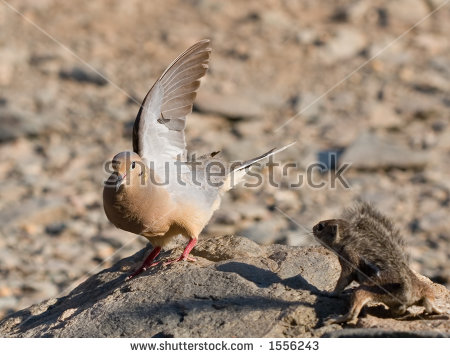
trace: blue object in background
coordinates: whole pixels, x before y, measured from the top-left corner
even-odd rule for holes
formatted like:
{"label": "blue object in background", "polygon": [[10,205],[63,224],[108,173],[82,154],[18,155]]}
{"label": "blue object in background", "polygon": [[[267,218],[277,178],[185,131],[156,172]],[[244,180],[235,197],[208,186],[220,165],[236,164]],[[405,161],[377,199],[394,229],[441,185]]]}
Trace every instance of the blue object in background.
{"label": "blue object in background", "polygon": [[320,151],[317,153],[317,157],[318,163],[320,163],[328,172],[328,170],[332,170],[337,168],[340,156],[344,153],[344,149],[331,149],[329,150]]}

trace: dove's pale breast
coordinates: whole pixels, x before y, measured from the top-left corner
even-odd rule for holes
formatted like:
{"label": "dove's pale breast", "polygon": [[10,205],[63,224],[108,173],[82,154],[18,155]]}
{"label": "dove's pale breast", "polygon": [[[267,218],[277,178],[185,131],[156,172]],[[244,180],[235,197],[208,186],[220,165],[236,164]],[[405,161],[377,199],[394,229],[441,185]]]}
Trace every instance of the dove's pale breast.
{"label": "dove's pale breast", "polygon": [[103,194],[104,207],[107,217],[116,227],[139,235],[143,235],[153,242],[153,238],[159,237],[164,240],[180,234],[189,237],[198,237],[201,231],[210,219],[214,211],[218,205],[215,205],[214,209],[204,207],[194,200],[174,200],[173,195],[162,186],[156,186],[149,183],[144,186],[138,186],[123,188],[116,192],[114,187],[105,186]]}
{"label": "dove's pale breast", "polygon": [[104,209],[109,220],[118,228],[141,235],[148,236],[155,236],[164,235],[169,229],[171,225],[172,219],[171,213],[175,210],[175,206],[173,202],[170,198],[168,192],[157,187],[151,186],[142,186],[127,188],[121,188],[117,193],[114,187],[105,186],[103,193]]}

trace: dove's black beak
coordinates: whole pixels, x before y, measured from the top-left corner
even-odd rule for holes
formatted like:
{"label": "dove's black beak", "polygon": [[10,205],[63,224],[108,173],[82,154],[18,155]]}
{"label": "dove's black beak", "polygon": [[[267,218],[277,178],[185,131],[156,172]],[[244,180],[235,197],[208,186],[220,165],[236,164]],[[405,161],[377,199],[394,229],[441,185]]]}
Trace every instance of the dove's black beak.
{"label": "dove's black beak", "polygon": [[115,188],[116,192],[118,191],[123,183],[124,180],[126,176],[126,173],[122,175],[118,175],[118,176],[117,180],[115,184]]}

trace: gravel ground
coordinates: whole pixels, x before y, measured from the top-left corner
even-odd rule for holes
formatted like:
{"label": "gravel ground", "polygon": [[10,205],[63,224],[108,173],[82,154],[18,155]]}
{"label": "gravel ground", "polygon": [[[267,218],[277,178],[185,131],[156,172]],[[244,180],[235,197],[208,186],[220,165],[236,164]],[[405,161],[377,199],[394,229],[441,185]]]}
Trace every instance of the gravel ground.
{"label": "gravel ground", "polygon": [[[105,162],[119,151],[131,148],[131,128],[140,102],[152,83],[177,54],[201,38],[211,38],[213,51],[210,69],[201,87],[194,112],[188,119],[187,138],[190,151],[200,153],[221,149],[229,160],[244,159],[295,140],[296,145],[276,156],[277,162],[297,164],[285,173],[282,166],[260,169],[265,181],[255,189],[239,186],[227,195],[203,235],[242,234],[262,244],[279,243],[298,246],[315,244],[306,233],[317,221],[335,216],[355,200],[369,200],[394,219],[405,233],[413,269],[448,287],[450,282],[450,210],[450,6],[443,0],[337,1],[319,2],[313,0],[293,1],[158,1],[83,1],[62,3],[50,0],[28,1],[0,2],[0,274],[0,317],[52,296],[61,295],[92,274],[141,249],[147,240],[114,228],[104,216],[101,197]],[[311,163],[321,161],[335,151],[340,161],[353,164],[344,174],[351,188],[331,187],[330,172],[314,175],[313,180],[323,179],[327,185],[319,189],[306,184],[292,188]],[[280,184],[278,189],[268,182],[270,175]]]}

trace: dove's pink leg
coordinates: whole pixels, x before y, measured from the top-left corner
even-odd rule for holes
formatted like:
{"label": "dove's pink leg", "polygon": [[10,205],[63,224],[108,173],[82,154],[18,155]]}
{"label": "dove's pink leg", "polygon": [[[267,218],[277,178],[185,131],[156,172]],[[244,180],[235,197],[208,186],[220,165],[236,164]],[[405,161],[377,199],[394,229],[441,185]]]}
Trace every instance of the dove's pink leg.
{"label": "dove's pink leg", "polygon": [[185,248],[181,256],[177,259],[165,262],[164,265],[167,265],[172,264],[179,261],[192,261],[192,262],[196,261],[196,259],[192,257],[189,257],[189,254],[193,248],[196,244],[197,243],[197,239],[195,238],[191,238],[189,242]]}
{"label": "dove's pink leg", "polygon": [[160,262],[153,262],[160,252],[161,251],[161,247],[155,247],[147,257],[143,263],[140,267],[140,268],[130,275],[129,274],[128,279],[131,279],[138,275],[144,271],[148,268],[154,266],[155,266]]}

